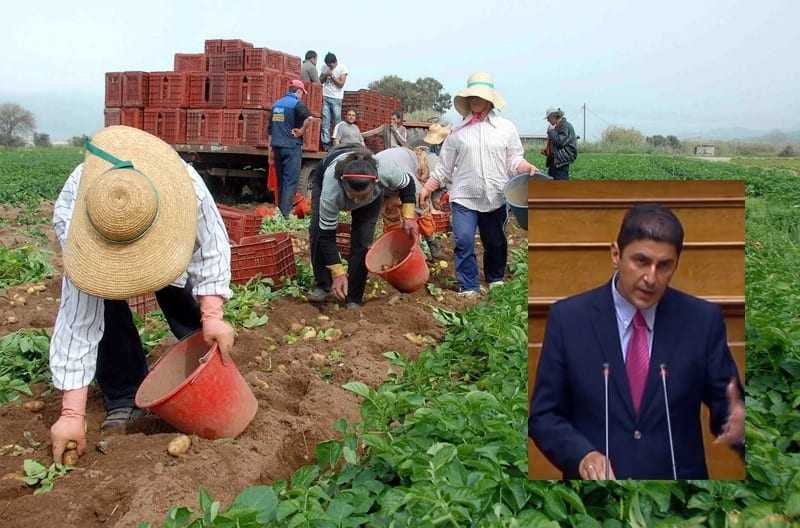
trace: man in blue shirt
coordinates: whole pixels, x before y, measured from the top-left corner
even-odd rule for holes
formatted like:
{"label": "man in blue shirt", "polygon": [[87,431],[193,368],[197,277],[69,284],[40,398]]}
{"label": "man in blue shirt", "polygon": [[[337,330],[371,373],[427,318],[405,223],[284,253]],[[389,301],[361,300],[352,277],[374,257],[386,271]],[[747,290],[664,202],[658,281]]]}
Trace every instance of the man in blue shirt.
{"label": "man in blue shirt", "polygon": [[292,209],[293,201],[298,182],[301,165],[303,138],[306,125],[312,114],[302,101],[300,94],[308,94],[301,80],[292,80],[286,95],[274,103],[268,128],[270,153],[271,161],[275,166],[279,190],[279,208],[284,217],[288,217]]}

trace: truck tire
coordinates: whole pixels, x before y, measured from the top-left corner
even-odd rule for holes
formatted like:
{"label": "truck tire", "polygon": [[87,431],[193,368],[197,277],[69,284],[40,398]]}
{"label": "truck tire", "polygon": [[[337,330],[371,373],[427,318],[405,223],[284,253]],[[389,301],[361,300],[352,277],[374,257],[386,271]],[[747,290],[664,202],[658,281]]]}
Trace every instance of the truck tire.
{"label": "truck tire", "polygon": [[311,193],[310,188],[310,176],[312,172],[317,166],[319,164],[319,160],[303,160],[298,180],[297,192],[309,198]]}

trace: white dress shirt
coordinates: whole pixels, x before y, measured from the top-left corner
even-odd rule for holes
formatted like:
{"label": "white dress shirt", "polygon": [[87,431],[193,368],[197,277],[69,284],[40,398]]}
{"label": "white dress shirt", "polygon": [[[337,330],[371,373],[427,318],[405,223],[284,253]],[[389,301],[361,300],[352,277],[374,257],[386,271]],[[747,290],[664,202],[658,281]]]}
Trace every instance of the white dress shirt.
{"label": "white dress shirt", "polygon": [[522,161],[524,152],[517,129],[511,121],[499,116],[493,109],[483,121],[466,126],[472,116],[464,119],[448,136],[441,148],[439,163],[430,175],[438,182],[440,187],[448,187],[450,201],[480,212],[492,212],[506,203],[503,191],[506,184],[517,172],[517,168]]}
{"label": "white dress shirt", "polygon": [[[104,333],[104,299],[80,291],[64,273],[60,305],[50,345],[50,365],[53,385],[59,390],[70,390],[87,386],[94,378],[96,367],[98,345]],[[187,164],[187,169],[193,183],[197,199],[197,231],[194,251],[187,269],[172,285],[185,287],[187,276],[191,278],[194,296],[217,295],[227,299],[232,295],[229,285],[231,277],[229,240],[223,222],[210,193],[195,169]],[[54,206],[53,224],[56,235],[62,247],[65,243],[83,168],[81,163],[68,178]]]}

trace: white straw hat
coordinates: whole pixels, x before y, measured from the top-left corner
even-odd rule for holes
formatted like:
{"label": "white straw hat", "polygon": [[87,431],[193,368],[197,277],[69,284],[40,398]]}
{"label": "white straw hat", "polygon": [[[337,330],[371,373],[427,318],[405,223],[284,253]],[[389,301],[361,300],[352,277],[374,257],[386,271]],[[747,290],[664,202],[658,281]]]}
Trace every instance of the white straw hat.
{"label": "white straw hat", "polygon": [[476,96],[492,103],[495,109],[500,110],[505,106],[505,100],[499,95],[495,89],[494,77],[490,74],[485,72],[476,72],[469,76],[466,89],[458,92],[454,98],[454,104],[455,108],[461,115],[465,117],[471,113],[466,97]]}
{"label": "white straw hat", "polygon": [[139,129],[123,126],[112,126],[101,130],[88,142],[80,183],[65,245],[63,259],[65,272],[76,287],[90,294],[106,299],[123,299],[161,289],[171,283],[187,269],[196,241],[197,203],[193,184],[184,163],[174,149],[160,139]]}

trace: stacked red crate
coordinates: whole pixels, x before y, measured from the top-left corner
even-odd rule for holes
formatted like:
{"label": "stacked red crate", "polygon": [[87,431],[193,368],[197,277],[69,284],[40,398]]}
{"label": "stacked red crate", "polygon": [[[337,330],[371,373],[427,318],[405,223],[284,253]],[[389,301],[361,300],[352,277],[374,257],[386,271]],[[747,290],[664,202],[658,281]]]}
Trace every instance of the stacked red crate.
{"label": "stacked red crate", "polygon": [[233,108],[248,108],[271,109],[272,105],[280,96],[280,76],[263,72],[227,72],[226,77],[226,106]]}
{"label": "stacked red crate", "polygon": [[144,107],[148,105],[147,97],[148,95],[148,73],[139,71],[127,71],[122,74],[123,78],[122,85],[122,107]]}
{"label": "stacked red crate", "polygon": [[220,39],[211,39],[205,41],[204,51],[205,51],[205,55],[223,53],[222,40]]}
{"label": "stacked red crate", "polygon": [[244,61],[244,70],[249,71],[264,71],[269,70],[268,61],[268,54],[269,50],[265,48],[245,48],[243,53]]}
{"label": "stacked red crate", "polygon": [[162,108],[184,108],[188,106],[189,84],[189,73],[165,72],[151,72],[149,75],[149,87],[148,91],[149,95],[148,106]]}
{"label": "stacked red crate", "polygon": [[121,108],[106,108],[104,112],[104,127],[112,126],[121,125]]}
{"label": "stacked red crate", "polygon": [[174,72],[206,72],[206,57],[204,53],[186,54],[188,53],[176,53],[174,56]]}
{"label": "stacked red crate", "polygon": [[189,73],[188,107],[192,108],[221,108],[226,106],[226,75],[223,71],[219,73]]}
{"label": "stacked red crate", "polygon": [[123,76],[123,72],[110,72],[105,74],[105,107],[115,107],[117,108],[122,106],[122,98]]}
{"label": "stacked red crate", "polygon": [[255,235],[259,233],[263,219],[263,216],[256,213],[241,209],[220,204],[216,204],[226,228],[230,241],[237,243],[243,238]]}
{"label": "stacked red crate", "polygon": [[122,108],[121,117],[121,124],[127,126],[140,129],[143,128],[143,109],[136,107],[126,107]]}
{"label": "stacked red crate", "polygon": [[307,91],[306,101],[306,105],[313,116],[320,117],[321,115],[323,98],[322,93],[322,85],[318,83],[314,83],[309,81],[304,81],[304,85]]}
{"label": "stacked red crate", "polygon": [[186,110],[182,109],[146,108],[144,111],[143,128],[145,131],[158,137],[170,144],[181,144],[185,142],[186,134]]}
{"label": "stacked red crate", "polygon": [[267,235],[256,235],[242,238],[238,243],[231,246],[231,278],[233,283],[245,283],[257,275],[273,280],[275,284],[280,284],[285,280],[294,276],[296,272],[292,241],[288,233],[275,233]]}
{"label": "stacked red crate", "polygon": [[300,79],[301,61],[300,57],[295,56],[286,54],[284,56],[284,73],[289,74],[292,78],[296,79]]}
{"label": "stacked red crate", "polygon": [[186,143],[191,144],[222,144],[222,126],[224,110],[220,109],[189,109],[186,114]]}
{"label": "stacked red crate", "polygon": [[321,120],[316,117],[312,117],[306,128],[303,138],[303,150],[308,151],[315,152],[319,151],[320,145],[319,146],[320,140]]}
{"label": "stacked red crate", "polygon": [[266,146],[268,138],[267,133],[267,128],[270,112],[266,110],[230,109],[224,109],[223,120],[222,143],[226,145],[245,145],[259,147]]}
{"label": "stacked red crate", "polygon": [[253,47],[252,43],[239,39],[225,39],[221,41],[221,52],[224,52],[236,50],[240,50],[244,48],[251,48]]}
{"label": "stacked red crate", "polygon": [[225,52],[224,68],[226,72],[237,71],[242,71],[244,68],[244,54],[243,49],[232,49]]}
{"label": "stacked red crate", "polygon": [[215,73],[225,73],[226,55],[223,53],[216,53],[214,54],[207,54],[207,71]]}

